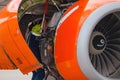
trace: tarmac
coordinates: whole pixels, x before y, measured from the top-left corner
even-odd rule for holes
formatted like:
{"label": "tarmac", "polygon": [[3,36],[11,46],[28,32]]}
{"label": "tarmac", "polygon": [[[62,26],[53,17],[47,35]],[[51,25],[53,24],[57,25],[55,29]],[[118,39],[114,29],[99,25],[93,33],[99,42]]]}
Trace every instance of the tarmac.
{"label": "tarmac", "polygon": [[[19,71],[21,70],[0,70],[0,80],[31,80],[32,76],[32,73],[27,73],[29,74],[24,75]],[[49,76],[47,80],[55,80],[53,77]]]}

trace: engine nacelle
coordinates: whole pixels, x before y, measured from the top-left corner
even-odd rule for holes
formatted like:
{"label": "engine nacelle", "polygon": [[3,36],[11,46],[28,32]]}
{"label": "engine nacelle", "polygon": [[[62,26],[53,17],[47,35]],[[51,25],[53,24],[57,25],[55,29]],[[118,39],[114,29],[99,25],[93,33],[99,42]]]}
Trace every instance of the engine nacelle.
{"label": "engine nacelle", "polygon": [[[47,37],[43,35],[40,41],[42,41],[43,40],[44,44],[40,45],[41,49],[44,49],[44,45],[47,45],[48,49],[53,50],[52,52],[54,52],[51,58],[50,54],[49,54],[45,56],[43,54],[41,58],[45,57],[43,63],[46,59],[46,63],[47,67],[50,67],[47,63],[48,60],[55,62],[54,67],[57,73],[61,75],[65,80],[116,80],[120,80],[120,26],[120,0],[103,0],[105,1],[97,0],[80,0],[76,2],[75,3],[76,0],[73,1],[74,4],[67,4],[67,6],[71,6],[64,9],[64,6],[65,8],[67,1],[66,3],[61,5],[59,1],[56,0],[58,5],[62,6],[62,8],[58,9],[59,7],[56,8],[57,5],[51,5],[51,2],[50,5],[50,12],[49,10],[47,11],[51,13],[46,15],[46,21],[50,22],[52,18],[54,13],[59,13],[63,8],[63,13],[61,19],[57,21],[58,25],[54,27],[49,27],[48,25],[48,32],[51,31],[52,33],[47,33]],[[17,69],[17,68],[21,70],[21,72],[25,74],[38,69],[39,68],[43,67],[43,64],[38,61],[29,47],[26,41],[27,29],[30,22],[34,23],[35,24],[37,20],[40,22],[42,21],[45,2],[44,1],[40,1],[36,2],[31,0],[33,2],[31,2],[24,0],[25,1],[17,0],[12,0],[4,9],[0,11],[0,65],[0,69]],[[50,40],[52,41],[52,45],[47,41],[46,40]],[[49,50],[45,49],[46,52],[50,53],[51,52]],[[26,6],[26,2],[27,3],[31,4]],[[42,39],[44,36],[45,40],[45,41]],[[63,0],[60,2],[64,3],[64,1]],[[58,18],[60,15],[57,14]],[[45,43],[48,42],[48,44]],[[54,17],[53,20],[54,22]]]}
{"label": "engine nacelle", "polygon": [[89,0],[85,8],[83,7],[84,1],[82,2],[80,1],[71,7],[63,17],[59,23],[56,33],[55,42],[55,58],[58,70],[66,80],[74,80],[72,79],[79,80],[87,80],[86,77],[91,80],[118,80],[120,79],[119,77],[120,73],[119,72],[120,64],[119,52],[120,48],[117,46],[120,46],[119,43],[120,42],[118,38],[120,27],[119,29],[120,22],[120,18],[119,14],[120,8],[119,4],[120,4],[119,0],[107,0],[103,1],[97,0]]}

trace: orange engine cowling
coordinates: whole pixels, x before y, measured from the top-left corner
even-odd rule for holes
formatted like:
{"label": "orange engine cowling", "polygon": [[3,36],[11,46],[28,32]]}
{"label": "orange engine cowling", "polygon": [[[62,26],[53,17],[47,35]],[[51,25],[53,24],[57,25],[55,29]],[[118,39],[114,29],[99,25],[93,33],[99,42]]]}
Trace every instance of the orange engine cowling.
{"label": "orange engine cowling", "polygon": [[119,80],[120,78],[120,74],[119,70],[120,66],[120,57],[119,50],[120,52],[119,44],[120,40],[119,39],[120,21],[120,17],[119,13],[120,9],[119,3],[120,5],[120,0],[103,0],[105,1],[97,0],[89,0],[87,4],[84,9],[84,2],[85,0],[83,2],[80,0],[80,1],[72,6],[65,14],[62,18],[57,28],[55,39],[55,58],[57,67],[62,76],[67,80],[87,80],[86,77],[91,80]]}
{"label": "orange engine cowling", "polygon": [[5,8],[0,11],[0,69],[4,70],[5,69],[15,69],[19,68],[22,72],[22,73],[27,74],[27,73],[37,69],[41,67],[41,65],[35,57],[32,52],[29,48],[27,44],[26,43],[26,42],[22,36],[21,32],[19,28],[17,14],[18,10],[21,0],[12,0]]}
{"label": "orange engine cowling", "polygon": [[[105,1],[99,0],[78,0],[78,1],[69,7],[65,12],[58,23],[57,27],[55,30],[55,35],[53,39],[54,45],[54,60],[56,66],[54,66],[60,74],[65,80],[120,80],[120,35],[120,4],[120,0],[103,0]],[[35,70],[42,67],[42,66],[37,59],[33,54],[33,53],[30,49],[25,40],[27,26],[25,25],[28,25],[27,20],[32,23],[32,18],[34,17],[28,14],[35,14],[34,20],[35,19],[39,17],[40,17],[40,21],[42,20],[41,15],[42,15],[43,7],[41,4],[44,5],[44,1],[39,2],[35,1],[29,2],[29,0],[24,1],[20,0],[12,0],[4,9],[0,11],[0,65],[0,69],[14,69],[18,68],[20,69],[22,73],[26,74],[27,73]],[[49,8],[53,10],[47,11],[52,13],[50,15],[48,14],[46,22],[50,20],[53,12],[50,11],[58,11],[55,9],[53,5]],[[27,5],[25,4],[28,3],[32,5],[33,6]],[[54,29],[53,27],[52,30]]]}

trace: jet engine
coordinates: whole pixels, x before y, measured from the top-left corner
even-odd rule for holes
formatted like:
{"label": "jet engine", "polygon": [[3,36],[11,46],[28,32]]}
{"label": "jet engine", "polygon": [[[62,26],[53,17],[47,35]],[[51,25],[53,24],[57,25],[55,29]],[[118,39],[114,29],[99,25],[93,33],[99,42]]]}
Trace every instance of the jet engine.
{"label": "jet engine", "polygon": [[[39,68],[44,68],[46,73],[45,80],[47,80],[48,75],[52,76],[57,80],[120,80],[120,0],[63,0],[12,0],[4,9],[0,11],[0,50],[1,54],[0,59],[0,69],[20,69],[23,74],[25,74],[35,70]],[[29,47],[29,43],[30,33],[33,27],[38,24],[42,26],[40,29],[39,43],[40,57],[43,62],[39,62],[37,58],[34,54]]]}
{"label": "jet engine", "polygon": [[[120,78],[120,70],[119,72],[120,66],[120,51],[119,39],[120,21],[120,15],[119,10],[120,12],[119,1],[117,0],[108,0],[102,1],[98,0],[92,1],[94,0],[89,0],[85,8],[83,7],[84,1],[83,2],[79,2],[72,6],[62,18],[58,25],[56,32],[55,41],[55,58],[58,70],[65,78],[65,79],[72,80],[74,79],[79,80],[86,80],[83,74],[89,79],[92,80],[119,80]],[[71,74],[73,75],[68,75]],[[74,75],[75,77],[72,76]]]}

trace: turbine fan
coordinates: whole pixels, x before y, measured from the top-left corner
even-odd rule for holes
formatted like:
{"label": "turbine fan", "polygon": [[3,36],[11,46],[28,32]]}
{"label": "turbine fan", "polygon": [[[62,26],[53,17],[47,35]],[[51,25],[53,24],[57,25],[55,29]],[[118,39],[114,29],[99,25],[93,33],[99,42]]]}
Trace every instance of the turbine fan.
{"label": "turbine fan", "polygon": [[96,70],[104,76],[107,77],[116,78],[120,78],[120,12],[114,12],[116,13],[112,13],[103,18],[96,26],[93,31],[92,35],[91,36],[89,47],[89,53],[90,59],[92,63],[92,64]]}

